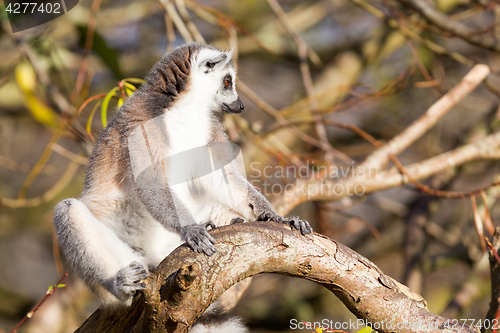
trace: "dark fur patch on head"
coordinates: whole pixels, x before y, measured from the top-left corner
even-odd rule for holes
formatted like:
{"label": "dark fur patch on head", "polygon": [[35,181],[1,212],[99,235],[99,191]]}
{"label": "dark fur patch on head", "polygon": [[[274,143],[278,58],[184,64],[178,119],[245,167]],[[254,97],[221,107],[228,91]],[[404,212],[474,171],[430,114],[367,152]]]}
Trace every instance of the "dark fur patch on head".
{"label": "dark fur patch on head", "polygon": [[139,109],[144,110],[147,115],[146,120],[159,116],[170,106],[179,95],[187,89],[189,82],[191,67],[190,61],[197,52],[202,49],[210,46],[197,43],[192,43],[177,48],[167,54],[159,61],[152,68],[145,78],[147,82],[139,88],[130,100],[132,113]]}
{"label": "dark fur patch on head", "polygon": [[194,53],[201,49],[204,46],[201,44],[190,44],[177,48],[170,53],[166,55],[158,62],[154,66],[145,78],[149,85],[150,90],[169,96],[175,97],[185,90],[190,72],[190,60]]}

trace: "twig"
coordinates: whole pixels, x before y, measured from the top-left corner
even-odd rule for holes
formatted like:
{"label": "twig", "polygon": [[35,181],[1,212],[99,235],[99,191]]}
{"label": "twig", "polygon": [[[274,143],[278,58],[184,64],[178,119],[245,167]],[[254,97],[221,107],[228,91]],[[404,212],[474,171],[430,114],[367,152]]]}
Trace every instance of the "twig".
{"label": "twig", "polygon": [[[266,0],[275,13],[284,27],[293,38],[298,48],[298,54],[300,61],[300,69],[305,89],[308,97],[310,109],[315,121],[315,126],[319,139],[321,147],[325,152],[325,160],[332,163],[335,155],[335,150],[328,141],[326,129],[321,121],[318,104],[314,96],[315,94],[309,66],[307,62],[307,56],[311,49],[305,42],[302,37],[298,34],[288,18],[286,14],[276,0]],[[351,160],[347,158],[347,163]]]}
{"label": "twig", "polygon": [[243,82],[240,79],[237,84],[239,90],[244,94],[262,110],[274,118],[282,126],[289,127],[292,133],[305,142],[313,146],[321,149],[325,147],[323,145],[320,141],[305,133],[298,128],[294,126],[289,124],[288,120],[278,111],[264,101],[252,90]]}
{"label": "twig", "polygon": [[184,0],[187,7],[193,11],[197,16],[210,23],[224,27],[228,25],[235,27],[238,31],[254,42],[258,47],[267,52],[273,55],[276,53],[266,47],[262,42],[249,31],[245,28],[239,24],[233,19],[229,16],[213,8],[196,1]]}
{"label": "twig", "polygon": [[84,49],[76,81],[74,90],[70,98],[70,101],[76,102],[77,98],[80,94],[85,80],[88,64],[88,58],[92,49],[93,45],[95,32],[97,21],[97,14],[101,5],[102,0],[94,0],[91,7],[90,14],[87,26],[87,31]]}
{"label": "twig", "polygon": [[[405,175],[401,176],[401,171],[397,168],[378,173],[378,168],[370,169],[362,165],[355,169],[353,175],[362,171],[362,175],[353,177],[343,178],[336,181],[321,179],[297,179],[296,184],[275,200],[274,205],[277,211],[282,215],[287,213],[299,204],[309,200],[339,200],[348,196],[348,193],[355,193],[357,188],[363,189],[363,194],[367,194],[396,187],[408,183],[410,179],[417,181],[439,173],[451,167],[455,167],[468,162],[479,159],[500,159],[500,132],[496,132],[474,143],[468,144],[456,149],[422,161],[404,167]],[[314,186],[316,193],[310,193],[306,190]],[[339,192],[334,188],[342,187],[343,191]],[[476,193],[474,191],[466,194]],[[371,174],[376,172],[376,176]]]}
{"label": "twig", "polygon": [[[426,185],[418,183],[394,155],[389,155],[389,159],[394,163],[396,167],[406,178],[406,180],[425,193],[434,196],[458,199],[477,195],[492,187],[500,185],[500,181],[496,181],[484,187],[468,192],[446,191],[433,189]],[[357,134],[367,141],[374,145],[376,147],[382,147],[383,143],[376,139],[372,136],[355,125],[341,122],[330,119],[321,119],[324,124],[330,125],[349,130]],[[500,159],[500,143],[492,146],[490,151],[485,151],[482,158]]]}
{"label": "twig", "polygon": [[168,14],[171,18],[174,24],[179,32],[187,43],[190,43],[194,41],[194,40],[189,30],[184,23],[182,19],[177,12],[175,7],[172,2],[172,0],[160,0],[160,2],[164,7]]}
{"label": "twig", "polygon": [[433,90],[438,98],[442,96],[445,92],[445,90],[440,83],[439,80],[432,78],[423,64],[418,54],[417,48],[412,40],[408,39],[407,42],[410,48],[413,57],[417,65],[417,66],[427,82],[431,83],[435,82],[436,83],[431,86],[436,88]]}
{"label": "twig", "polygon": [[13,209],[31,207],[35,207],[50,201],[64,189],[69,183],[80,166],[78,162],[71,161],[66,170],[59,180],[47,191],[41,196],[27,199],[13,199],[5,198],[0,195],[0,206],[2,206]]}
{"label": "twig", "polygon": [[383,147],[371,154],[361,165],[367,168],[381,168],[389,161],[389,155],[396,155],[408,147],[419,138],[427,131],[452,108],[456,105],[476,87],[489,75],[490,71],[489,66],[480,64],[473,67],[469,73],[454,87],[428,109],[424,115],[415,121],[401,133],[392,139]]}
{"label": "twig", "polygon": [[58,141],[62,134],[62,130],[57,130],[53,135],[37,163],[35,165],[26,178],[21,187],[18,194],[18,199],[24,199],[29,188],[38,175],[44,167],[51,155],[53,150],[51,145]]}
{"label": "twig", "polygon": [[196,41],[202,43],[206,43],[205,40],[191,19],[190,15],[189,14],[186,9],[185,5],[184,0],[175,0],[176,5],[179,12],[185,22],[188,29],[189,30]]}
{"label": "twig", "polygon": [[73,161],[82,165],[87,165],[88,161],[88,159],[72,152],[61,146],[57,143],[51,143],[49,145],[53,151],[57,152],[58,154],[67,158],[72,161]]}
{"label": "twig", "polygon": [[[15,161],[5,157],[0,156],[0,167],[3,167],[9,170],[18,172],[29,173],[32,169],[31,165],[28,163],[23,163]],[[48,168],[43,169],[40,173],[50,175],[54,174],[54,168],[56,168],[52,165],[49,165],[50,169]]]}
{"label": "twig", "polygon": [[428,39],[422,37],[416,32],[409,28],[405,26],[400,26],[397,20],[393,19],[388,16],[382,11],[370,4],[363,0],[350,0],[355,4],[366,10],[378,18],[384,21],[390,28],[395,29],[402,33],[405,36],[411,38],[420,44],[424,46],[433,52],[450,58],[458,62],[471,66],[475,65],[475,61],[466,57],[459,53],[455,52],[451,52],[442,46],[435,43]]}
{"label": "twig", "polygon": [[[299,58],[301,55],[305,58],[307,55],[313,63],[318,66],[322,63],[318,55],[306,44],[302,38],[296,31],[292,24],[279,4],[276,0],[267,0],[268,3],[278,17],[283,26],[293,38],[299,49]],[[303,48],[303,50],[300,49]]]}
{"label": "twig", "polygon": [[474,45],[496,52],[500,52],[500,45],[492,38],[477,35],[467,27],[460,23],[452,20],[446,15],[434,9],[424,1],[410,0],[397,0],[407,7],[411,8],[416,11],[435,26]]}
{"label": "twig", "polygon": [[65,96],[61,93],[59,89],[56,85],[52,84],[52,81],[47,74],[41,67],[35,55],[31,49],[24,40],[21,40],[13,38],[16,42],[21,52],[27,57],[34,69],[38,78],[43,85],[47,87],[48,95],[56,105],[59,109],[61,113],[71,113],[74,108],[68,101]]}
{"label": "twig", "polygon": [[51,286],[44,297],[21,321],[21,322],[16,325],[15,327],[11,332],[11,333],[15,333],[25,322],[33,316],[33,315],[48,298],[58,289],[59,289],[59,286],[64,279],[68,276],[68,272],[66,272],[54,286]]}
{"label": "twig", "polygon": [[[446,191],[433,189],[426,185],[421,184],[416,181],[405,169],[398,159],[393,155],[389,155],[390,159],[396,166],[399,171],[407,178],[410,183],[422,191],[430,195],[448,198],[461,199],[459,198],[473,197],[490,188],[500,185],[500,180],[492,183],[484,187],[468,192]],[[498,156],[500,158],[500,152]]]}
{"label": "twig", "polygon": [[173,44],[176,38],[176,35],[174,29],[174,25],[172,19],[168,14],[166,11],[164,16],[165,18],[166,31],[167,41],[166,53],[171,52],[173,49]]}
{"label": "twig", "polygon": [[[235,123],[250,140],[261,148],[267,154],[274,159],[284,158],[293,165],[298,166],[303,166],[304,164],[300,158],[289,150],[288,147],[284,146],[283,143],[278,140],[263,140],[255,135],[251,129],[249,125],[248,121],[241,117],[235,117],[234,119]],[[272,147],[265,143],[270,143],[274,145]],[[279,144],[279,147],[276,147],[276,144]],[[282,150],[284,147],[286,151]]]}

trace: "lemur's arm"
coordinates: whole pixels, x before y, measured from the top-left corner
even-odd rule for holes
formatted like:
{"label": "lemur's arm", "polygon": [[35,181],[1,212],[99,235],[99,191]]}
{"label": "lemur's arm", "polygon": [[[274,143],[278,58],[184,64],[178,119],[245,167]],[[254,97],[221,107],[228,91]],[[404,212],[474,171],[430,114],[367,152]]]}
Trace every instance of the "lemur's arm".
{"label": "lemur's arm", "polygon": [[151,215],[166,228],[175,231],[180,234],[183,240],[194,250],[198,252],[203,252],[208,255],[213,255],[216,251],[214,245],[215,241],[207,231],[208,225],[215,229],[215,225],[210,221],[203,224],[197,224],[189,211],[173,192],[168,187],[164,188],[142,188],[138,185],[137,192],[139,197]]}
{"label": "lemur's arm", "polygon": [[234,164],[230,164],[225,169],[231,193],[233,200],[229,200],[230,208],[242,215],[246,220],[271,221],[290,225],[299,230],[300,230],[303,235],[311,233],[312,229],[307,221],[301,219],[297,216],[285,218],[277,214],[269,201],[246,179],[237,171]]}
{"label": "lemur's arm", "polygon": [[[228,181],[228,191],[214,191],[220,203],[228,205],[233,210],[243,216],[246,220],[269,221],[288,224],[301,231],[302,234],[312,233],[312,229],[307,221],[301,220],[297,216],[288,218],[284,218],[277,214],[268,200],[246,179],[239,173],[236,162],[233,157],[229,158],[230,163],[224,163],[228,160],[228,156],[233,156],[234,152],[231,153],[231,144],[226,145],[222,144],[212,148],[212,157],[218,164],[223,166],[225,175],[224,181]],[[225,133],[221,123],[215,122],[213,126],[214,141],[218,143],[228,143],[228,139]]]}

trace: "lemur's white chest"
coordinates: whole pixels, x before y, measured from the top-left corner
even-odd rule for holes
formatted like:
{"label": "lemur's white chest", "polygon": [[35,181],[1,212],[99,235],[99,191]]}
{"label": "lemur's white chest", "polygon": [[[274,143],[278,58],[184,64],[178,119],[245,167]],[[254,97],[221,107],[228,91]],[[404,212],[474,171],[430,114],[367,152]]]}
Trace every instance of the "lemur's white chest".
{"label": "lemur's white chest", "polygon": [[[168,159],[172,162],[167,166],[169,183],[171,189],[188,209],[197,222],[204,222],[210,218],[210,210],[212,198],[211,191],[213,186],[211,186],[212,180],[211,170],[205,170],[207,163],[199,152],[201,147],[206,147],[212,137],[213,122],[212,113],[208,105],[198,105],[186,99],[179,101],[170,109],[166,112],[164,118],[166,130],[168,134],[168,156],[176,155],[183,158]],[[178,171],[187,178],[180,182],[174,175],[179,175]]]}
{"label": "lemur's white chest", "polygon": [[164,117],[166,132],[168,136],[167,140],[168,148],[171,154],[182,152],[197,147],[207,145],[210,139],[212,126],[212,118],[210,110],[205,107],[199,106],[195,104],[190,104],[184,105],[178,102],[174,107],[167,111]]}

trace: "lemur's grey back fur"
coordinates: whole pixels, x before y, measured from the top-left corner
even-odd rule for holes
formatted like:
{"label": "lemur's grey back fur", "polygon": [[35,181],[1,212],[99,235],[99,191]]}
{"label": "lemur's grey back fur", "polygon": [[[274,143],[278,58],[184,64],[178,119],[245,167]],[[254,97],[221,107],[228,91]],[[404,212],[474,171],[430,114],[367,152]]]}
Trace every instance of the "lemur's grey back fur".
{"label": "lemur's grey back fur", "polygon": [[[156,63],[146,77],[146,82],[124,104],[102,132],[90,158],[83,191],[79,199],[67,199],[58,204],[55,211],[54,222],[62,253],[70,269],[77,274],[107,303],[130,303],[137,290],[143,289],[146,285],[141,281],[174,249],[185,241],[195,251],[212,255],[216,250],[214,240],[206,230],[208,226],[214,227],[228,224],[232,221],[251,220],[275,221],[292,225],[304,234],[311,232],[310,224],[297,218],[283,218],[275,213],[271,205],[238,171],[234,161],[204,177],[193,176],[193,180],[173,186],[175,182],[170,182],[165,167],[172,168],[164,157],[220,143],[230,145],[220,120],[222,110],[228,113],[239,113],[244,109],[234,87],[236,76],[231,54],[203,44],[189,44],[174,50]],[[133,171],[143,162],[141,153],[152,161],[152,171],[143,171],[139,176]],[[211,149],[212,157],[230,161],[223,150]],[[199,168],[202,162],[190,159],[192,169]]]}

